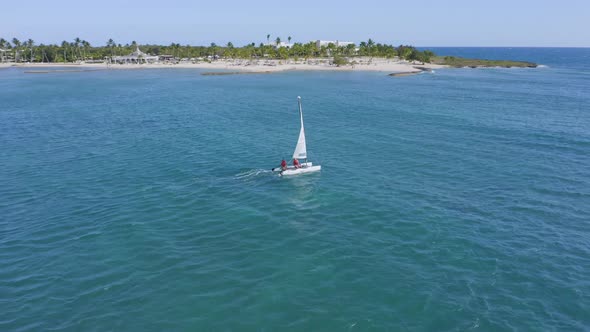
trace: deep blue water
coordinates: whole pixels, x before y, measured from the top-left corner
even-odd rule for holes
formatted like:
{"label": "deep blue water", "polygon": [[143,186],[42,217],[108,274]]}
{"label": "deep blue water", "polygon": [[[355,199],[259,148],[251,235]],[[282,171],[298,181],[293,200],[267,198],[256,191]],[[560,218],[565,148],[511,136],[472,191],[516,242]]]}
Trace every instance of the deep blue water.
{"label": "deep blue water", "polygon": [[[490,330],[581,331],[590,327],[590,81],[588,49],[489,49],[456,49],[455,55],[535,61],[548,66],[536,69],[449,69],[408,77],[389,77],[381,73],[292,72],[268,75],[204,76],[193,70],[148,70],[26,74],[23,69],[0,69],[0,331],[355,331]],[[268,170],[292,153],[298,134],[297,95],[302,95],[310,160],[323,166],[321,173],[282,179]]]}
{"label": "deep blue water", "polygon": [[590,48],[563,48],[547,47],[543,48],[525,47],[427,47],[422,48],[431,50],[438,55],[445,56],[449,55],[470,58],[497,60],[510,60],[534,62],[540,65],[568,69],[586,70],[587,74],[590,70]]}

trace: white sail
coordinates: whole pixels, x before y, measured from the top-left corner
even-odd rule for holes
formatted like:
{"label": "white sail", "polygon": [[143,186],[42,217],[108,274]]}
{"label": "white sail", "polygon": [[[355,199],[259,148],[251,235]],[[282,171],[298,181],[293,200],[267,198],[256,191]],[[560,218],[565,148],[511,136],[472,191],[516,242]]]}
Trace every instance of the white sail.
{"label": "white sail", "polygon": [[293,159],[307,159],[306,145],[305,134],[304,130],[303,117],[301,103],[301,97],[298,97],[301,126],[299,136],[295,150],[293,154]]}

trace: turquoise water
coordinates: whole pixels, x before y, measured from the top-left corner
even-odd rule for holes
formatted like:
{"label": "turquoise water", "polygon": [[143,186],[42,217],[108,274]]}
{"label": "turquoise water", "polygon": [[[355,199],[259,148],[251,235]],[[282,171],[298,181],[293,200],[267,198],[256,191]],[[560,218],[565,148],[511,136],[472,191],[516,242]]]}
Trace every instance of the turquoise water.
{"label": "turquoise water", "polygon": [[[589,50],[581,49],[569,56],[579,62],[561,61],[549,53],[543,69],[450,69],[409,77],[392,78],[379,73],[292,72],[268,75],[202,76],[194,70],[153,70],[26,74],[23,69],[0,69],[0,331],[296,331],[587,330],[590,325],[590,136]],[[297,95],[302,95],[310,160],[323,166],[321,173],[282,179],[268,170],[292,153],[298,134]],[[525,60],[536,61],[540,51]]]}

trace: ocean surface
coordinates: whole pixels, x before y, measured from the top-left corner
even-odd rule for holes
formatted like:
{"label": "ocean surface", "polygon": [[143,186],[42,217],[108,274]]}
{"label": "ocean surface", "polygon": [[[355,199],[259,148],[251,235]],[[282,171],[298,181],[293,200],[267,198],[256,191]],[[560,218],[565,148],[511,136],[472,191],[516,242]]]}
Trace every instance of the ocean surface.
{"label": "ocean surface", "polygon": [[[369,72],[293,72],[264,75],[203,76],[196,69],[31,73],[25,68],[0,69],[0,331],[589,331],[590,321],[590,49],[435,48],[435,53],[532,61],[544,65],[536,69],[445,69],[404,78]],[[283,179],[269,170],[291,156],[298,134],[297,95],[302,96],[309,160],[322,166],[322,172]]]}

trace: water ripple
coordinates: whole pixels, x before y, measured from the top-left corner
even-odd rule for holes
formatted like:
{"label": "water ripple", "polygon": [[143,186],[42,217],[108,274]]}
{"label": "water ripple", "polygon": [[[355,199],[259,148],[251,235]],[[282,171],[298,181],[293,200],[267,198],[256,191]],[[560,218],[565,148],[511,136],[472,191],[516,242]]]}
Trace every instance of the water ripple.
{"label": "water ripple", "polygon": [[[18,84],[0,81],[0,96],[6,106],[0,110],[0,169],[0,327],[0,331],[77,330],[324,330],[328,331],[405,330],[585,330],[589,324],[589,238],[590,192],[588,115],[582,108],[590,102],[578,74],[552,68],[542,71],[440,71],[407,81],[393,80],[370,73],[291,73],[260,77],[211,78],[188,71],[110,71],[24,78],[16,71],[7,71]],[[284,179],[269,170],[290,153],[298,133],[297,110],[291,96],[295,90],[304,96],[310,158],[323,166],[321,173]]]}

